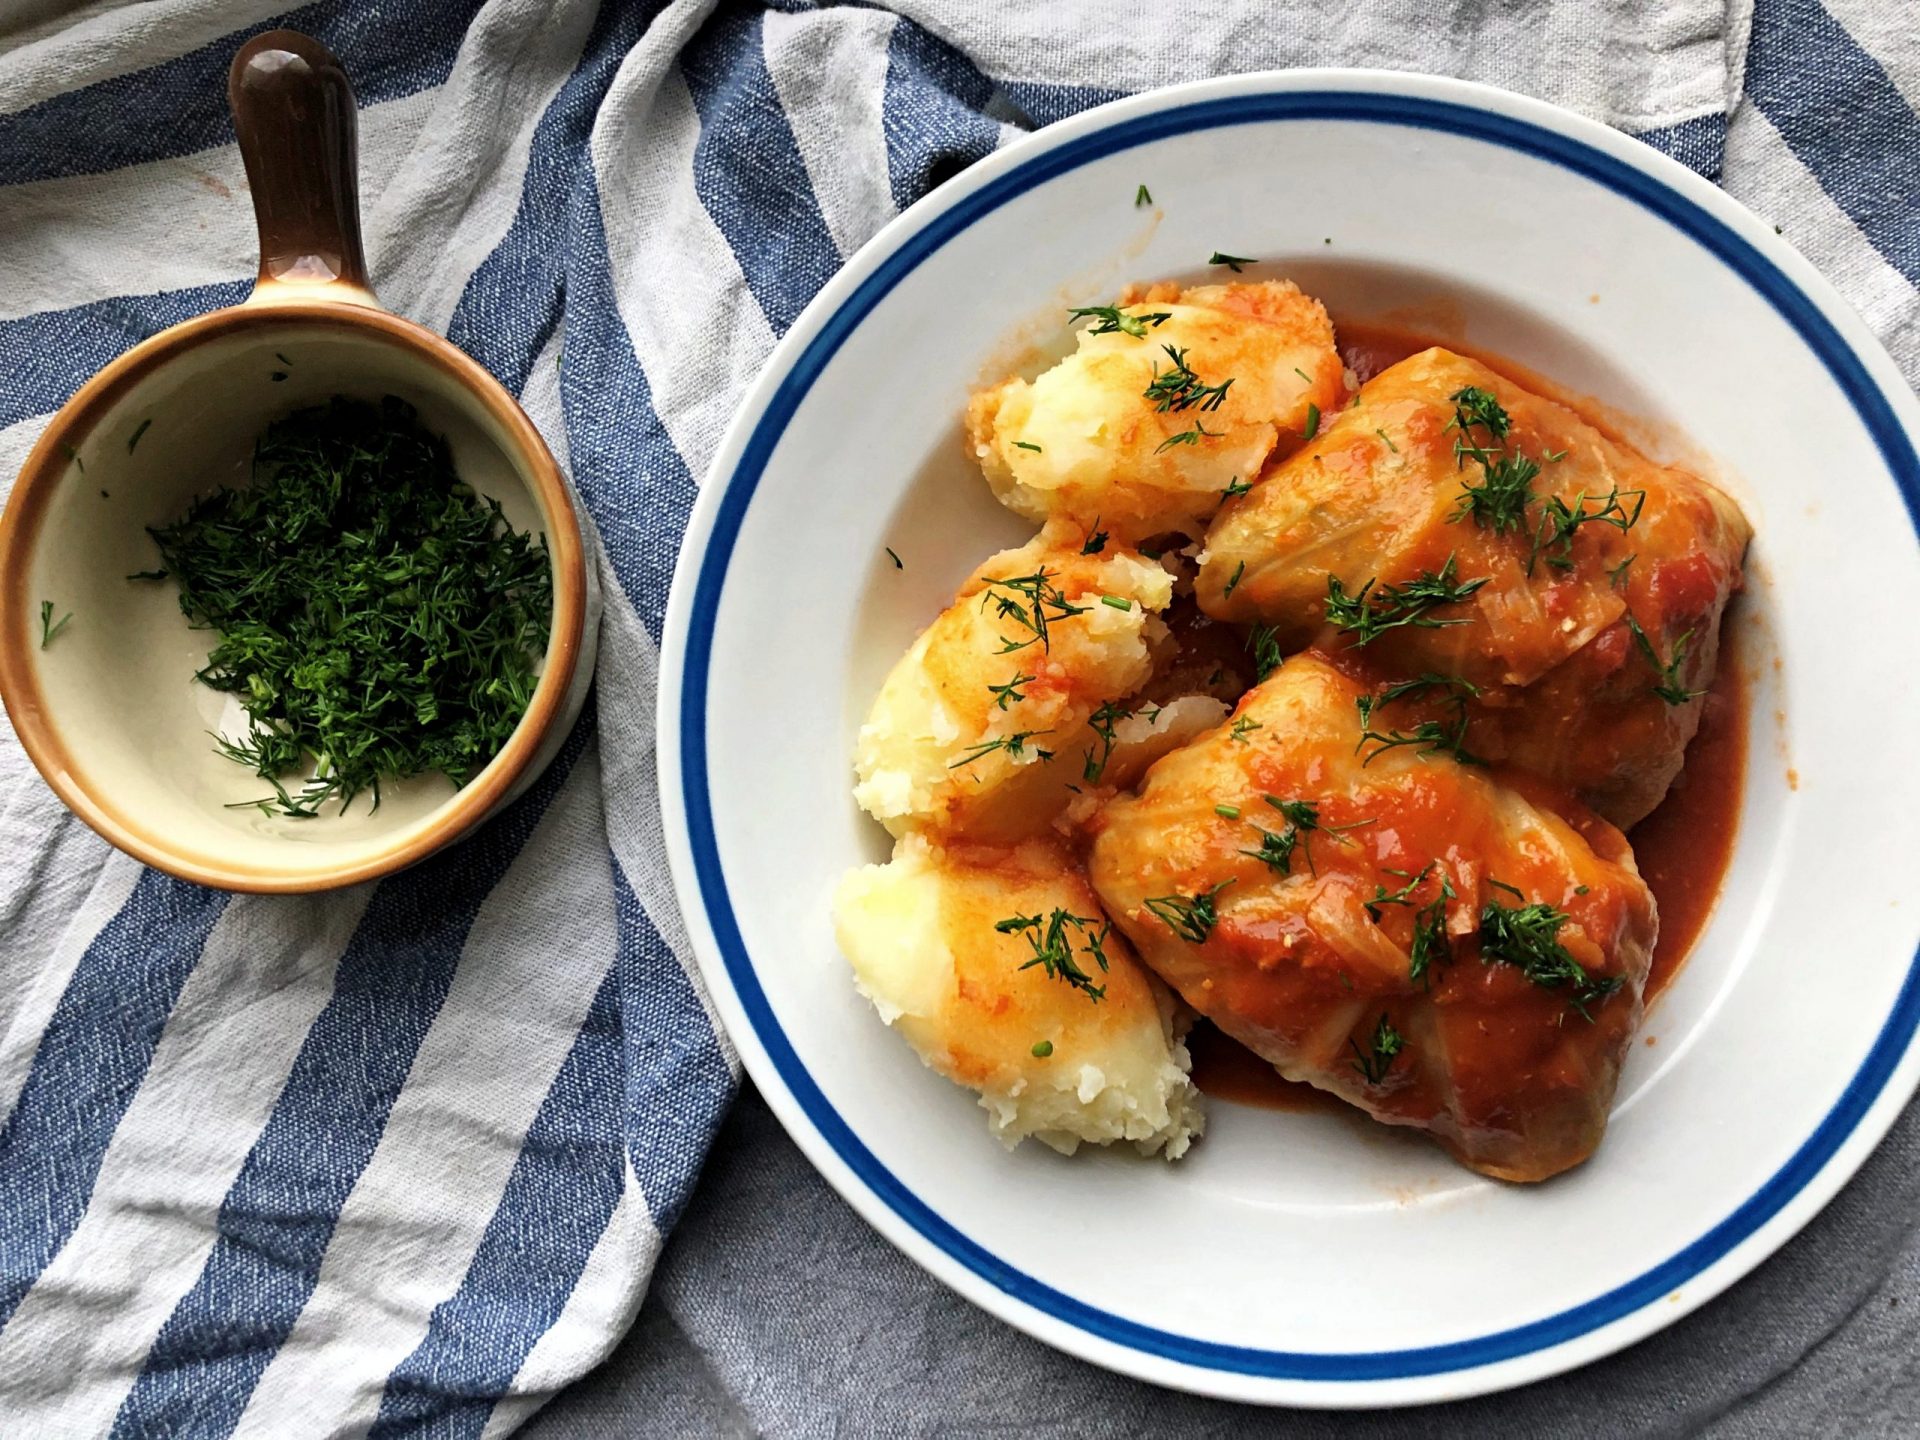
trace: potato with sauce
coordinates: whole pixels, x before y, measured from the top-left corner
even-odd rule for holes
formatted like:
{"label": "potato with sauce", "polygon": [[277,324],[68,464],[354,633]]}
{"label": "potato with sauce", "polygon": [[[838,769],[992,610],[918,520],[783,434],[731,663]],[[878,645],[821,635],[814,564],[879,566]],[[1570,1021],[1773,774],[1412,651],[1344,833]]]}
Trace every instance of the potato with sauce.
{"label": "potato with sauce", "polygon": [[1229,489],[1251,482],[1271,456],[1291,449],[1345,398],[1344,371],[1324,307],[1286,281],[1146,289],[1133,303],[1083,310],[1076,351],[1031,381],[1015,377],[975,395],[968,411],[968,435],[996,495],[1013,510],[1038,521],[1060,517],[1088,530],[1096,524],[1133,543],[1167,532],[1199,535]]}
{"label": "potato with sauce", "polygon": [[1145,962],[1195,1008],[1282,1073],[1347,1099],[1385,1123],[1422,1128],[1473,1170],[1508,1180],[1539,1180],[1581,1163],[1601,1141],[1622,1060],[1638,1022],[1657,924],[1655,905],[1620,831],[1577,805],[1558,810],[1517,776],[1510,784],[1435,747],[1366,738],[1369,686],[1311,652],[1291,658],[1243,699],[1233,721],[1154,765],[1138,795],[1107,804],[1088,864],[1095,890]]}
{"label": "potato with sauce", "polygon": [[1172,1000],[1107,922],[1078,862],[1059,840],[1043,837],[1004,847],[910,835],[898,843],[892,862],[854,870],[839,885],[834,906],[838,943],[883,1019],[904,1034],[929,1067],[979,1094],[993,1133],[1011,1147],[1027,1135],[1070,1155],[1081,1143],[1130,1142],[1143,1153],[1178,1158],[1204,1126],[1200,1097],[1188,1077],[1189,1055],[1174,1030]]}
{"label": "potato with sauce", "polygon": [[1217,721],[1224,708],[1216,701],[1196,698],[1162,706],[1126,705],[1172,648],[1162,615],[1173,598],[1173,577],[1161,564],[1108,542],[1090,554],[1087,541],[1068,541],[1052,528],[1027,545],[988,559],[893,668],[858,735],[856,801],[897,836],[918,827],[988,839],[1016,839],[1044,828],[1079,791],[1128,783],[1156,756]]}

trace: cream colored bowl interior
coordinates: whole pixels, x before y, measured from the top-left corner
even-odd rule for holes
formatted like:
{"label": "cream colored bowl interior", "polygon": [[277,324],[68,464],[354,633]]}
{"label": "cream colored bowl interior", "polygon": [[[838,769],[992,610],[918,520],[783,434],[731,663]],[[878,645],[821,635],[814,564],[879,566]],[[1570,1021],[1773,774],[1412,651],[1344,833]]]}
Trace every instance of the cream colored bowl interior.
{"label": "cream colored bowl interior", "polygon": [[172,582],[129,581],[128,574],[161,567],[159,551],[146,529],[176,520],[198,495],[246,482],[253,442],[271,421],[339,394],[374,400],[391,393],[413,403],[426,427],[447,437],[461,479],[500,503],[516,530],[548,531],[526,464],[506,430],[452,373],[379,333],[294,318],[209,339],[148,370],[93,417],[47,507],[29,569],[29,600],[35,624],[42,599],[73,619],[51,645],[32,656],[48,721],[75,782],[126,827],[162,850],[203,866],[282,877],[326,873],[374,859],[418,836],[457,792],[437,774],[383,786],[377,810],[364,795],[344,814],[304,820],[269,815],[244,803],[273,793],[264,780],[216,752],[213,735],[244,735],[247,717],[235,698],[194,680],[216,636],[189,627]]}

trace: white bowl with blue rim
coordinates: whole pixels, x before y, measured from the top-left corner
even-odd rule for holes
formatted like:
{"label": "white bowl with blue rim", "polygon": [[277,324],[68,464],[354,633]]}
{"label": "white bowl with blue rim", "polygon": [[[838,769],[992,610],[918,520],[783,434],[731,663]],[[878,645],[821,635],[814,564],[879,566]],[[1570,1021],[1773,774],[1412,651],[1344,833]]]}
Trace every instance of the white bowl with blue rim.
{"label": "white bowl with blue rim", "polygon": [[[1920,673],[1919,404],[1865,324],[1777,233],[1702,179],[1635,141],[1547,104],[1459,81],[1365,71],[1310,71],[1206,81],[1106,105],[1007,147],[912,208],[861,250],[794,324],[735,419],[692,517],[667,616],[659,710],[661,776],[673,872],[708,988],[754,1082],[821,1174],[890,1241],[979,1306],[1063,1350],[1130,1375],[1207,1394],[1298,1406],[1378,1406],[1460,1397],[1540,1379],[1643,1339],[1719,1293],[1806,1224],[1881,1137],[1920,1079],[1920,907],[1909,878],[1920,844],[1920,779],[1897,747],[1903,712],[1885,677]],[[1711,924],[1630,1057],[1609,1135],[1591,1163],[1545,1187],[1511,1187],[1471,1175],[1419,1140],[1326,1117],[1212,1103],[1208,1136],[1177,1166],[1121,1154],[1000,1149],[971,1096],[930,1073],[856,992],[830,933],[828,894],[845,868],[885,857],[886,840],[849,799],[853,733],[885,671],[985,554],[1028,533],[992,501],[958,438],[966,394],[1064,321],[1064,305],[1101,302],[1129,280],[1198,276],[1213,249],[1254,257],[1326,299],[1337,317],[1450,316],[1463,341],[1503,355],[1628,416],[1655,452],[1707,468],[1743,502],[1758,531],[1738,623],[1752,685],[1749,763],[1736,853]]]}

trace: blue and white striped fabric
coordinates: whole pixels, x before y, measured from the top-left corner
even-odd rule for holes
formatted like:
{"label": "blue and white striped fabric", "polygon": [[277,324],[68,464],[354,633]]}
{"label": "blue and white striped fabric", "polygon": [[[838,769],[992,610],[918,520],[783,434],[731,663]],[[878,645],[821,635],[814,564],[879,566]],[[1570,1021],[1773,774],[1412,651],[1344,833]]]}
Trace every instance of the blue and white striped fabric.
{"label": "blue and white striped fabric", "polygon": [[[253,265],[251,216],[223,99],[226,62],[245,35],[274,24],[312,32],[342,56],[360,94],[364,231],[385,302],[451,336],[519,393],[588,501],[603,537],[607,606],[597,698],[541,784],[472,842],[375,887],[316,899],[226,898],[140,870],[65,815],[4,736],[0,770],[0,1432],[9,1435],[499,1435],[601,1359],[630,1322],[735,1086],[736,1065],[703,1000],[665,873],[650,735],[660,621],[683,518],[731,409],[775,340],[844,257],[908,202],[1019,132],[1119,94],[1202,75],[1294,64],[1376,64],[1465,74],[1556,99],[1648,138],[1770,215],[1843,286],[1913,377],[1920,376],[1920,57],[1902,0],[1610,0],[1551,6],[1397,0],[1289,13],[1248,0],[1191,0],[1180,7],[905,0],[898,6],[548,0],[326,0],[291,10],[275,0],[16,0],[0,6],[0,483],[8,482],[49,415],[98,364],[169,323],[244,296]],[[691,1260],[665,1277],[662,1299],[762,1430],[830,1426],[833,1402],[771,1353],[744,1352]],[[804,1239],[762,1263],[805,1271]]]}

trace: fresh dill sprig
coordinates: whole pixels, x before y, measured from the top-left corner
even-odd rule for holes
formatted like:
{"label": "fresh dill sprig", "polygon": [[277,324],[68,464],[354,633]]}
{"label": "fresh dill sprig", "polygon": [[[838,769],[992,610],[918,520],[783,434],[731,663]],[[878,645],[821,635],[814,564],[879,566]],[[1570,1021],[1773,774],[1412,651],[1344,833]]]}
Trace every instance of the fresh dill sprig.
{"label": "fresh dill sprig", "polygon": [[1416,754],[1449,753],[1461,764],[1476,765],[1485,763],[1481,758],[1467,750],[1464,743],[1467,729],[1467,718],[1463,708],[1450,725],[1429,719],[1418,722],[1410,732],[1397,729],[1378,731],[1368,728],[1364,730],[1356,752],[1371,742],[1376,747],[1364,755],[1363,767],[1388,751],[1403,747],[1418,747]]}
{"label": "fresh dill sprig", "polygon": [[1285,798],[1269,794],[1264,796],[1265,803],[1279,812],[1287,823],[1283,830],[1274,832],[1255,826],[1262,838],[1259,848],[1238,852],[1260,860],[1281,875],[1290,873],[1293,854],[1297,847],[1304,854],[1310,873],[1317,875],[1311,851],[1310,832],[1318,831],[1336,839],[1346,831],[1374,823],[1372,819],[1351,822],[1345,825],[1327,826],[1321,823],[1317,804],[1311,801]]}
{"label": "fresh dill sprig", "polygon": [[190,623],[221,635],[196,678],[239,699],[250,719],[246,736],[223,741],[221,750],[275,783],[312,756],[315,769],[293,798],[276,791],[279,813],[310,818],[323,802],[343,808],[365,790],[378,805],[381,781],[435,771],[463,786],[500,751],[528,707],[548,641],[552,603],[549,557],[535,536],[514,531],[497,502],[482,498],[458,478],[446,440],[421,426],[411,405],[391,396],[377,403],[338,397],[273,423],[256,443],[248,486],[211,493],[171,525],[151,530]]}
{"label": "fresh dill sprig", "polygon": [[1222,501],[1250,493],[1252,486],[1236,476],[1222,491]]}
{"label": "fresh dill sprig", "polygon": [[152,418],[148,417],[141,422],[131,435],[127,443],[127,452],[131,455],[152,423]]}
{"label": "fresh dill sprig", "polygon": [[1314,439],[1318,432],[1321,418],[1321,413],[1318,405],[1310,401],[1307,407],[1307,419],[1303,431],[1303,439],[1308,440]]}
{"label": "fresh dill sprig", "polygon": [[1230,740],[1244,745],[1250,743],[1246,737],[1252,732],[1266,728],[1260,723],[1252,720],[1250,716],[1242,716],[1234,722],[1229,735]]}
{"label": "fresh dill sprig", "polygon": [[900,556],[889,546],[883,548],[897,570],[904,570],[904,564]]}
{"label": "fresh dill sprig", "polygon": [[1364,1051],[1351,1037],[1348,1044],[1355,1054],[1354,1067],[1369,1085],[1377,1086],[1382,1082],[1403,1047],[1403,1038],[1391,1025],[1387,1014],[1382,1012],[1371,1037],[1369,1051]]}
{"label": "fresh dill sprig", "polygon": [[1097,708],[1089,718],[1088,724],[1100,741],[1101,751],[1097,759],[1092,749],[1085,752],[1083,764],[1083,779],[1090,784],[1101,780],[1114,748],[1116,727],[1119,722],[1130,717],[1133,711],[1109,701]]}
{"label": "fresh dill sprig", "polygon": [[1023,441],[1013,441],[1014,447],[1035,453],[1044,453],[1042,446],[1031,442]]}
{"label": "fresh dill sprig", "polygon": [[1247,640],[1247,648],[1254,659],[1256,671],[1256,683],[1263,682],[1282,664],[1283,658],[1275,630],[1267,625],[1257,622],[1250,630]]}
{"label": "fresh dill sprig", "polygon": [[1222,595],[1223,600],[1229,597],[1237,587],[1243,576],[1245,568],[1245,561],[1241,560],[1236,566],[1235,570],[1223,588]]}
{"label": "fresh dill sprig", "polygon": [[[1076,916],[1064,908],[1055,908],[1047,918],[1018,914],[998,921],[993,928],[1000,934],[1020,934],[1031,948],[1031,957],[1018,967],[1021,971],[1040,966],[1048,978],[1061,980],[1086,994],[1096,1004],[1104,997],[1104,986],[1096,985],[1090,972],[1083,968],[1074,957],[1074,941],[1069,938],[1069,930],[1076,933],[1081,953],[1095,962],[1103,974],[1109,970],[1109,959],[1103,948],[1112,926],[1089,917]],[[1033,1053],[1038,1056],[1051,1053],[1051,1043],[1044,1053],[1035,1045]]]}
{"label": "fresh dill sprig", "polygon": [[1137,188],[1134,204],[1138,208],[1153,203],[1151,194],[1146,184],[1142,183]]}
{"label": "fresh dill sprig", "polygon": [[1452,960],[1452,944],[1447,925],[1447,903],[1457,897],[1447,873],[1440,871],[1440,893],[1416,912],[1410,955],[1409,980],[1416,984],[1430,984],[1434,966]]}
{"label": "fresh dill sprig", "polygon": [[42,627],[42,635],[39,649],[44,650],[65,630],[72,618],[71,612],[61,617],[56,623],[53,619],[54,605],[51,600],[42,600],[40,607],[40,616]]}
{"label": "fresh dill sprig", "polygon": [[1027,632],[1026,638],[1017,640],[1005,635],[1000,636],[1002,644],[998,654],[1014,653],[1038,642],[1044,651],[1050,652],[1050,624],[1086,612],[1092,607],[1073,604],[1057,586],[1054,574],[1043,566],[1033,574],[986,580],[981,609],[994,608],[999,618],[1010,621]]}
{"label": "fresh dill sprig", "polygon": [[1671,706],[1679,706],[1707,692],[1703,690],[1689,690],[1680,682],[1680,673],[1685,663],[1694,631],[1690,629],[1676,638],[1670,659],[1662,661],[1649,638],[1633,615],[1628,612],[1626,621],[1637,648],[1647,662],[1660,676],[1660,682],[1652,687],[1653,692]]}
{"label": "fresh dill sprig", "polygon": [[1610,587],[1616,589],[1623,589],[1626,583],[1628,570],[1637,558],[1637,552],[1628,555],[1616,565],[1607,571]]}
{"label": "fresh dill sprig", "polygon": [[[1542,503],[1541,518],[1536,529],[1526,571],[1531,576],[1537,559],[1544,553],[1550,567],[1563,571],[1573,569],[1572,547],[1575,534],[1582,524],[1597,523],[1613,526],[1625,534],[1638,522],[1646,496],[1645,490],[1620,491],[1616,485],[1604,499],[1596,498],[1598,509],[1586,511],[1587,496],[1583,490],[1570,503],[1551,494]],[[1632,498],[1631,508],[1621,503],[1623,496]]]}
{"label": "fresh dill sprig", "polygon": [[[949,764],[949,769],[956,769],[969,765],[994,752],[1004,750],[1010,759],[1018,760],[1025,755],[1028,741],[1040,735],[1050,734],[1050,730],[1014,732],[1006,736],[981,742],[969,748],[967,753]],[[1052,760],[1053,752],[1034,746],[1034,754],[1043,760]]]}
{"label": "fresh dill sprig", "polygon": [[1109,539],[1109,533],[1098,528],[1100,518],[1096,516],[1091,529],[1080,550],[1081,555],[1097,555],[1104,551]]}
{"label": "fresh dill sprig", "polygon": [[1406,883],[1398,890],[1390,892],[1377,881],[1374,897],[1362,903],[1370,918],[1378,924],[1383,906],[1392,905],[1413,907],[1412,898],[1435,868],[1435,862],[1430,861],[1419,872],[1411,872],[1389,868],[1384,872],[1404,879]]}
{"label": "fresh dill sprig", "polygon": [[1438,573],[1427,571],[1403,585],[1379,585],[1371,578],[1350,595],[1338,575],[1329,575],[1324,617],[1331,624],[1350,633],[1355,647],[1365,646],[1388,631],[1405,626],[1440,628],[1467,623],[1466,618],[1434,619],[1428,612],[1434,608],[1463,602],[1488,583],[1487,578],[1456,581],[1456,558],[1452,553]]}
{"label": "fresh dill sprig", "polygon": [[1149,910],[1180,937],[1194,944],[1204,943],[1218,921],[1215,896],[1233,882],[1229,879],[1200,894],[1189,896],[1179,894],[1147,898],[1144,903]]}
{"label": "fresh dill sprig", "polygon": [[1193,428],[1169,436],[1157,446],[1154,453],[1161,453],[1170,448],[1182,445],[1196,445],[1201,438],[1220,438],[1227,432],[1213,432],[1206,429],[1204,423],[1196,421]]}
{"label": "fresh dill sprig", "polygon": [[[1621,989],[1623,977],[1594,975],[1579,964],[1557,939],[1570,916],[1539,900],[1511,907],[1491,898],[1484,903],[1479,920],[1482,963],[1505,963],[1519,968],[1529,981],[1544,988],[1571,987],[1569,1004],[1586,1019],[1593,1020],[1588,1007]],[[1489,881],[1523,899],[1513,887]]]}
{"label": "fresh dill sprig", "polygon": [[1096,322],[1087,333],[1098,335],[1119,332],[1138,338],[1145,338],[1149,326],[1157,327],[1172,318],[1171,312],[1152,312],[1134,316],[1115,306],[1093,306],[1089,307],[1074,307],[1069,310],[1070,320],[1086,318]]}
{"label": "fresh dill sprig", "polygon": [[1013,704],[1026,699],[1021,687],[1032,682],[1037,678],[1034,674],[1020,673],[1004,684],[987,686],[989,692],[993,695],[996,708],[1005,711]]}
{"label": "fresh dill sprig", "polygon": [[1216,250],[1210,255],[1207,264],[1212,265],[1224,265],[1236,273],[1240,273],[1245,265],[1258,263],[1253,257],[1235,256]]}
{"label": "fresh dill sprig", "polygon": [[1142,396],[1154,402],[1157,413],[1182,412],[1197,405],[1202,411],[1215,411],[1222,405],[1234,380],[1230,378],[1215,385],[1206,385],[1186,363],[1187,349],[1167,344],[1161,347],[1171,362],[1170,368],[1162,371],[1156,362],[1151,381]]}

